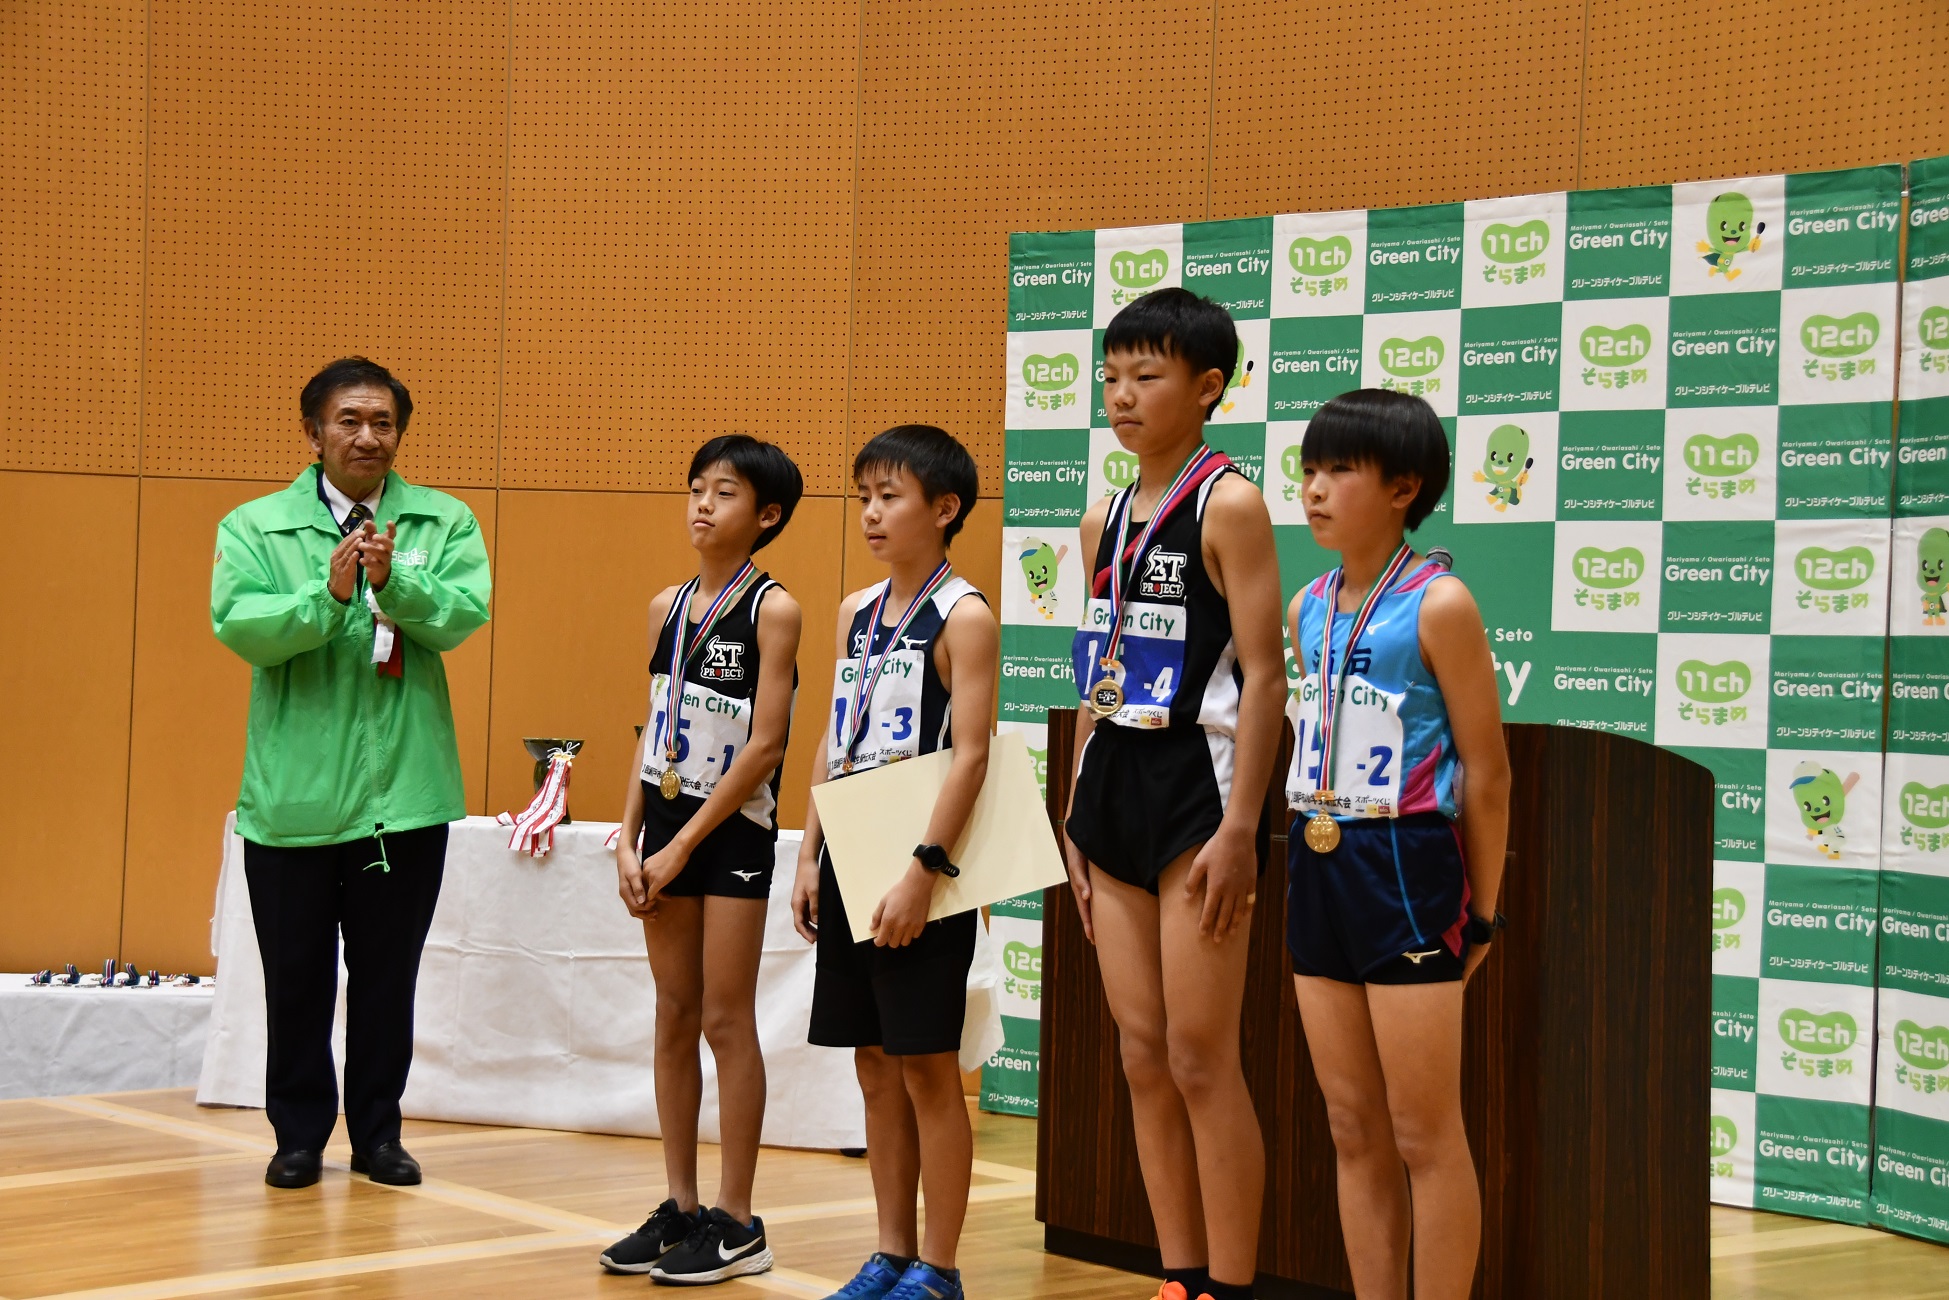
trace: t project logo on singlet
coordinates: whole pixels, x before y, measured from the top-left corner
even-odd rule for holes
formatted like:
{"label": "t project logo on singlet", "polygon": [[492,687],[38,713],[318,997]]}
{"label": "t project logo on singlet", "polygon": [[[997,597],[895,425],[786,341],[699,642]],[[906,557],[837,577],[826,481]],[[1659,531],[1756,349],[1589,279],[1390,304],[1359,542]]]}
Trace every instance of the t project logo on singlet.
{"label": "t project logo on singlet", "polygon": [[1144,572],[1139,584],[1139,594],[1144,598],[1180,600],[1184,598],[1186,587],[1183,575],[1187,557],[1184,553],[1157,550],[1147,553]]}
{"label": "t project logo on singlet", "polygon": [[728,682],[744,680],[745,674],[742,658],[745,647],[741,642],[725,641],[714,635],[706,643],[704,659],[699,671],[701,676],[707,680]]}

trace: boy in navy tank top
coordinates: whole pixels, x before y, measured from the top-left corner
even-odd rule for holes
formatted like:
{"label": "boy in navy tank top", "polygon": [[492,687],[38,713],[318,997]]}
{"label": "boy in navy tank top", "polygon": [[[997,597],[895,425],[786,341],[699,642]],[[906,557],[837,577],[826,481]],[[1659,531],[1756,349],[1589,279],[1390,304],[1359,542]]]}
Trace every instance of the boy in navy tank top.
{"label": "boy in navy tank top", "polygon": [[[641,918],[656,991],[655,1093],[670,1195],[640,1228],[599,1256],[604,1268],[681,1284],[706,1284],[767,1270],[773,1265],[762,1222],[751,1215],[752,1186],[766,1099],[766,1080],[755,1021],[755,993],[773,868],[778,782],[794,703],[801,610],[792,597],[756,567],[753,555],[783,531],[802,493],[802,475],[781,449],[743,434],[709,440],[692,459],[687,517],[689,539],[698,556],[698,576],[658,594],[650,604],[651,698],[635,756],[617,848],[619,892],[631,915]],[[707,1035],[716,1062],[720,1096],[721,1170],[717,1203],[706,1211],[698,1196],[696,1146],[702,1083],[697,1043]]]}
{"label": "boy in navy tank top", "polygon": [[1131,1093],[1138,1149],[1165,1270],[1158,1300],[1246,1300],[1255,1278],[1264,1172],[1262,1138],[1240,1064],[1240,1026],[1250,919],[1262,863],[1258,827],[1278,745],[1285,674],[1279,627],[1279,582],[1270,519],[1260,491],[1203,442],[1204,424],[1225,392],[1239,351],[1235,326],[1223,308],[1175,287],[1140,297],[1112,319],[1105,336],[1103,399],[1118,442],[1140,460],[1138,483],[1092,506],[1081,521],[1081,554],[1093,557],[1091,598],[1075,640],[1073,669],[1085,703],[1077,727],[1078,767],[1066,824],[1068,869],[1086,933],[1096,946]]}
{"label": "boy in navy tank top", "polygon": [[1462,989],[1502,923],[1496,910],[1507,834],[1509,774],[1492,659],[1482,620],[1468,588],[1403,540],[1438,505],[1449,478],[1450,452],[1440,420],[1421,398],[1367,388],[1333,398],[1310,420],[1302,442],[1304,502],[1314,540],[1341,555],[1341,566],[1302,589],[1289,608],[1293,651],[1305,674],[1291,706],[1297,743],[1286,787],[1292,809],[1287,930],[1300,1015],[1337,1144],[1339,1209],[1357,1296],[1407,1296],[1411,1242],[1415,1296],[1462,1300],[1471,1293],[1480,1237],[1479,1191],[1461,1115]]}
{"label": "boy in navy tank top", "polygon": [[[881,433],[860,449],[853,467],[866,546],[890,570],[887,579],[846,597],[839,612],[832,708],[811,781],[839,780],[886,764],[951,748],[951,766],[906,874],[872,908],[870,941],[852,942],[847,910],[823,844],[815,803],[809,802],[792,903],[796,928],[818,950],[809,1042],[853,1049],[865,1104],[868,1153],[878,1211],[878,1248],[833,1300],[962,1300],[956,1255],[972,1177],[972,1139],[959,1063],[967,984],[980,917],[974,910],[928,921],[933,894],[956,869],[948,853],[960,839],[985,779],[999,659],[999,627],[980,592],[953,572],[946,551],[976,500],[979,471],[965,447],[937,427],[907,424]],[[916,1190],[925,1190],[927,1211],[924,1239],[918,1235]]]}

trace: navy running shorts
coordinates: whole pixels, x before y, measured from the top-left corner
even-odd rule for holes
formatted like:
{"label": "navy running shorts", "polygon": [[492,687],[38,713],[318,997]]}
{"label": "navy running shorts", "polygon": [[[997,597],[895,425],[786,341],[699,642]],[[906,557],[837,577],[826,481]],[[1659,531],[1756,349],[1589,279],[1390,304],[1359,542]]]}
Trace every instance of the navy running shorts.
{"label": "navy running shorts", "polygon": [[1461,979],[1466,955],[1465,927],[1468,886],[1458,827],[1443,814],[1430,812],[1397,818],[1360,818],[1341,821],[1341,842],[1327,854],[1315,853],[1304,841],[1305,815],[1296,816],[1290,831],[1286,940],[1296,974],[1352,983],[1398,984],[1443,982]]}

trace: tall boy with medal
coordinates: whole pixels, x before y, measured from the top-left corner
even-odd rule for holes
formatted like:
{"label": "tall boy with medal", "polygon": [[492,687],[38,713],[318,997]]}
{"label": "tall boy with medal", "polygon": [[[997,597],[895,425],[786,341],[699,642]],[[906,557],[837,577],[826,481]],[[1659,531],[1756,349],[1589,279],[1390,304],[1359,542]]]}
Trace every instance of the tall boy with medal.
{"label": "tall boy with medal", "polygon": [[[810,801],[792,903],[795,926],[819,950],[808,1040],[815,1045],[852,1048],[865,1103],[868,1150],[878,1211],[878,1248],[838,1294],[848,1300],[963,1300],[956,1254],[972,1176],[972,1139],[958,1059],[978,917],[975,910],[927,920],[935,889],[959,868],[950,860],[985,781],[999,661],[999,625],[978,590],[954,573],[946,551],[978,496],[978,469],[965,447],[939,428],[910,424],[885,431],[861,448],[853,467],[866,546],[888,569],[888,578],[846,598],[840,609],[830,718],[812,781],[843,780],[881,766],[951,747],[952,761],[907,872],[873,907],[870,942],[852,943],[846,904],[826,854],[815,801]],[[916,1184],[926,1197],[925,1237],[918,1234]]]}
{"label": "tall boy with medal", "polygon": [[1359,390],[1332,399],[1309,421],[1302,445],[1303,499],[1315,542],[1340,554],[1342,565],[1300,590],[1290,609],[1292,645],[1304,674],[1294,704],[1295,749],[1286,789],[1293,812],[1286,925],[1300,1015],[1338,1145],[1341,1218],[1355,1289],[1360,1296],[1407,1294],[1410,1240],[1415,1295],[1462,1300],[1472,1288],[1480,1226],[1478,1191],[1459,1104],[1463,986],[1502,924],[1496,910],[1506,837],[1509,772],[1500,724],[1496,676],[1483,623],[1468,589],[1445,569],[1416,555],[1404,537],[1435,510],[1449,477],[1450,453],[1442,423],[1421,399],[1383,390]]}
{"label": "tall boy with medal", "polygon": [[1138,482],[1090,508],[1081,522],[1081,554],[1091,558],[1092,594],[1071,655],[1079,695],[1078,770],[1067,817],[1067,866],[1086,932],[1096,945],[1132,1097],[1140,1158],[1165,1268],[1162,1300],[1243,1300],[1256,1273],[1263,1180],[1263,1142],[1240,1065],[1239,1036],[1250,917],[1261,867],[1256,833],[1278,743],[1285,678],[1279,628],[1279,584],[1270,520],[1260,492],[1204,441],[1204,425],[1224,393],[1238,354],[1236,329],[1224,309],[1175,287],[1140,297],[1112,320],[1105,335],[1104,400],[1116,439],[1139,459]]}
{"label": "tall boy with medal", "polygon": [[[751,1216],[752,1186],[767,1093],[755,1019],[755,993],[774,858],[778,780],[793,708],[801,613],[792,597],[757,568],[752,557],[784,529],[802,492],[801,474],[781,449],[742,434],[708,441],[692,459],[687,524],[699,571],[689,582],[660,592],[650,605],[652,691],[617,845],[619,892],[631,915],[641,918],[657,995],[655,1089],[669,1195],[641,1227],[599,1256],[605,1269],[695,1286],[764,1271],[773,1262],[761,1222]],[[722,1156],[717,1203],[706,1209],[699,1198],[696,1157],[701,1081],[698,1041],[705,1025],[718,1070]]]}

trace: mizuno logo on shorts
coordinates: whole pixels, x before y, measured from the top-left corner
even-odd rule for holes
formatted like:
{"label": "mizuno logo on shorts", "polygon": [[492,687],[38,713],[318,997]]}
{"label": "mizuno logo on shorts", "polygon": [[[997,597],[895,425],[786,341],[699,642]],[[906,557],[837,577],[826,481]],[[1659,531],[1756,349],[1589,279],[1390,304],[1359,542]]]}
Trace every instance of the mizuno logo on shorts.
{"label": "mizuno logo on shorts", "polygon": [[1438,949],[1424,952],[1405,952],[1401,955],[1417,966],[1425,959],[1439,955],[1444,950]]}
{"label": "mizuno logo on shorts", "polygon": [[760,872],[756,871],[746,871],[732,870],[730,874],[735,875],[748,882],[756,876]]}

